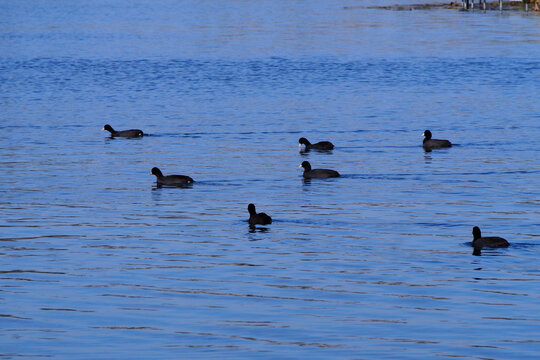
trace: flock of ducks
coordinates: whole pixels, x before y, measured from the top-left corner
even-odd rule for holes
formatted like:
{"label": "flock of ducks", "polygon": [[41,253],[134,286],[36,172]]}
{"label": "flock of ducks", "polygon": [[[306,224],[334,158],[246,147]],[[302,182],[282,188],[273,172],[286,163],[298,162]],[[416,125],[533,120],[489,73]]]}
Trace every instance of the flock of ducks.
{"label": "flock of ducks", "polygon": [[[473,255],[479,256],[483,247],[494,248],[505,248],[509,246],[508,241],[500,237],[482,237],[480,227],[474,226],[472,231],[473,239],[472,243],[473,251]],[[195,182],[191,177],[184,175],[164,175],[159,168],[153,167],[150,174],[156,176],[157,186],[186,186]],[[340,177],[339,172],[329,169],[312,169],[311,164],[307,161],[303,161],[299,167],[304,168],[303,177],[306,179],[323,179]],[[451,147],[452,143],[448,140],[434,139],[430,130],[425,130],[422,135],[424,136],[423,145],[424,150],[429,152],[435,149]],[[267,225],[272,223],[272,218],[264,212],[257,213],[254,204],[250,203],[248,206],[248,211],[250,216],[248,222],[250,226],[261,225]],[[321,141],[313,144],[302,136],[299,140],[299,144],[300,150],[303,144],[306,151],[312,150],[317,150],[326,151],[334,149],[334,144],[328,141]],[[101,129],[110,132],[112,138],[117,137],[133,138],[137,137],[141,137],[145,135],[141,129],[133,129],[116,131],[108,124]]]}

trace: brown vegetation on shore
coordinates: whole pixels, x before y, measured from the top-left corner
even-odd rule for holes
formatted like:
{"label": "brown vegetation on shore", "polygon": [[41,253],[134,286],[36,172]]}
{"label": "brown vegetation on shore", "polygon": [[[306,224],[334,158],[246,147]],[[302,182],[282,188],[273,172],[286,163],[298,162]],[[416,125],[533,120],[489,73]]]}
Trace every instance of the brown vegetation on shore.
{"label": "brown vegetation on shore", "polygon": [[[462,8],[462,1],[452,1],[448,3],[430,4],[398,5],[376,6],[348,6],[344,9],[364,8],[394,10],[400,11],[419,10],[423,10],[439,8],[458,9]],[[530,10],[540,11],[540,0],[520,0],[518,1],[503,1],[503,8],[506,10],[525,10],[525,2],[528,1]],[[499,1],[487,1],[486,6],[486,10],[499,10]],[[475,8],[480,8],[481,6],[477,0]]]}

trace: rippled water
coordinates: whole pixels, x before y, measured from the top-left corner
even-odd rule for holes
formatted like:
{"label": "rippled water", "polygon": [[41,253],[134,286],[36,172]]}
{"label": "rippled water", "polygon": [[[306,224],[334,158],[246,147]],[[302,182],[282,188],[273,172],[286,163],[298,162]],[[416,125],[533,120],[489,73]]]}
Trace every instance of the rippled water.
{"label": "rippled water", "polygon": [[[44,1],[0,2],[0,161],[3,169],[0,184],[0,358],[298,358],[417,359],[421,358],[534,359],[540,357],[539,185],[540,73],[540,17],[533,14],[447,11],[385,11],[358,7],[392,1],[260,1],[166,1],[66,2]],[[471,256],[471,228],[478,224],[486,235],[504,236],[513,244],[508,249],[486,250],[481,257]],[[148,175],[154,165],[169,173],[187,174],[197,181],[191,188],[155,188],[155,178]],[[304,181],[297,166],[306,159],[315,167],[337,169],[343,176],[339,179]],[[425,128],[457,145],[453,148],[425,153],[420,145]],[[100,130],[106,122],[119,129],[140,128],[151,135],[140,139],[110,139]],[[299,153],[297,141],[301,135],[313,141],[330,140],[337,146],[332,152]],[[274,224],[252,230],[247,225],[249,201],[274,218]]]}

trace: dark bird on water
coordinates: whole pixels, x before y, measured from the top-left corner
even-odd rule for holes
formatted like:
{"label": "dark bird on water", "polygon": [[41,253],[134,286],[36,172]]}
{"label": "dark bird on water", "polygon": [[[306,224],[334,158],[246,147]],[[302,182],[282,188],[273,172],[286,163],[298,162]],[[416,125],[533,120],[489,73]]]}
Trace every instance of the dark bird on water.
{"label": "dark bird on water", "polygon": [[446,140],[436,139],[432,139],[432,134],[430,130],[425,130],[423,134],[421,134],[425,137],[423,141],[423,146],[425,150],[430,151],[431,149],[442,148],[451,147],[452,145],[451,141]]}
{"label": "dark bird on water", "polygon": [[111,133],[111,137],[125,137],[130,138],[137,137],[141,137],[144,135],[142,131],[138,129],[134,129],[118,131],[115,130],[108,124],[102,128],[102,131],[105,130],[109,131]]}
{"label": "dark bird on water", "polygon": [[303,137],[302,136],[299,140],[299,144],[300,150],[303,144],[305,146],[305,150],[315,149],[316,150],[330,150],[334,149],[334,146],[331,142],[327,141],[321,141],[313,144],[309,142],[310,141]]}
{"label": "dark bird on water", "polygon": [[509,246],[508,241],[503,238],[499,237],[482,237],[480,228],[476,226],[472,229],[473,239],[472,245],[474,248],[473,255],[477,255],[477,256],[481,255],[481,251],[483,247],[496,248],[505,248]]}
{"label": "dark bird on water", "polygon": [[304,168],[303,177],[307,179],[314,178],[319,178],[319,179],[339,177],[340,175],[337,171],[328,169],[313,169],[311,168],[311,164],[307,161],[303,161],[301,165],[298,167],[302,167]]}
{"label": "dark bird on water", "polygon": [[191,184],[195,181],[191,177],[183,175],[170,175],[164,176],[158,167],[154,167],[151,171],[150,175],[155,175],[157,179],[157,185],[159,186],[163,185],[170,186],[182,186]]}
{"label": "dark bird on water", "polygon": [[248,211],[250,215],[249,220],[248,220],[250,225],[264,225],[271,224],[272,220],[270,216],[263,212],[259,213],[256,213],[255,205],[251,203],[248,206]]}

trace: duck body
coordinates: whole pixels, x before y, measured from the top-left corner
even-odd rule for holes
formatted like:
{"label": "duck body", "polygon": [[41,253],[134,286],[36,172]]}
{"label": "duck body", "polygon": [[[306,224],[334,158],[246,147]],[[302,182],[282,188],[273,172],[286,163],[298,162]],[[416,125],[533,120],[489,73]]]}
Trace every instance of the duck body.
{"label": "duck body", "polygon": [[307,179],[316,178],[320,179],[340,177],[341,175],[337,171],[329,169],[313,169],[311,168],[311,164],[307,161],[303,161],[301,165],[299,166],[304,168],[303,177]]}
{"label": "duck body", "polygon": [[501,237],[493,236],[495,237],[482,237],[479,227],[475,226],[472,231],[473,237],[472,247],[474,248],[473,255],[480,255],[482,248],[486,247],[491,248],[506,248],[510,246],[509,242],[505,239]]}
{"label": "duck body", "polygon": [[432,134],[430,130],[425,130],[423,134],[424,137],[423,144],[424,149],[428,150],[440,148],[444,148],[451,147],[452,143],[448,140],[434,139],[432,139]]}
{"label": "duck body", "polygon": [[141,137],[145,134],[139,129],[133,129],[118,131],[115,130],[108,124],[104,126],[102,130],[106,130],[110,132],[112,138],[113,137],[124,137],[128,138]]}
{"label": "duck body", "polygon": [[331,142],[327,141],[321,141],[313,144],[309,142],[306,138],[303,137],[299,139],[299,143],[300,149],[302,145],[304,145],[306,151],[311,149],[320,150],[330,150],[334,149],[334,145]]}
{"label": "duck body", "polygon": [[259,213],[256,213],[255,205],[253,204],[249,204],[248,207],[248,211],[250,215],[250,216],[248,221],[250,225],[267,225],[272,223],[272,220],[270,216],[263,212]]}
{"label": "duck body", "polygon": [[157,180],[157,185],[160,186],[164,185],[169,186],[183,186],[188,185],[194,183],[194,181],[191,177],[183,175],[170,175],[164,176],[158,167],[154,167],[151,172],[151,175],[155,175]]}

